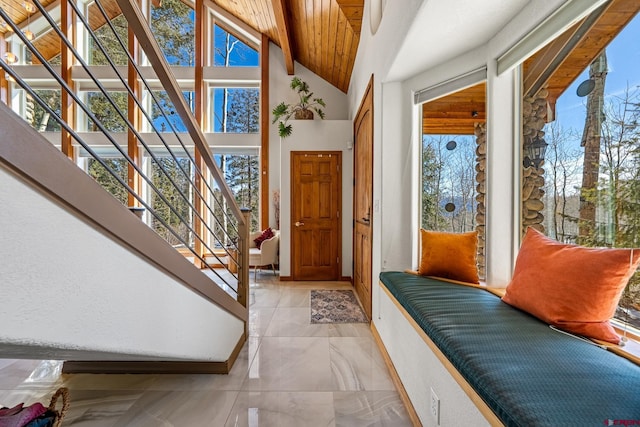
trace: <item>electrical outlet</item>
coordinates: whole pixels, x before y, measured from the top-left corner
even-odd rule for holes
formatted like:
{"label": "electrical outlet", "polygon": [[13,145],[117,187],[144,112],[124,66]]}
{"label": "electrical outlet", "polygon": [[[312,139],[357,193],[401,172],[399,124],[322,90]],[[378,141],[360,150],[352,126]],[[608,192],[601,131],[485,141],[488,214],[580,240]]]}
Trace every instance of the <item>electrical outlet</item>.
{"label": "electrical outlet", "polygon": [[430,395],[431,399],[430,404],[431,414],[435,420],[437,426],[441,425],[440,424],[439,414],[440,410],[440,401],[438,397],[432,388],[430,388]]}

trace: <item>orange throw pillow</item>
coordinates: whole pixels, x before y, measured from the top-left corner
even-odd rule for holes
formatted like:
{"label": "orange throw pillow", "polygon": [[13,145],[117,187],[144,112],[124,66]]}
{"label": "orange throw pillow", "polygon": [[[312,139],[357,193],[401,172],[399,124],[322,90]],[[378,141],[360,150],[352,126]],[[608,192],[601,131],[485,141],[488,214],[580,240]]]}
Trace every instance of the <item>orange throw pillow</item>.
{"label": "orange throw pillow", "polygon": [[478,242],[477,231],[462,233],[451,233],[421,230],[421,260],[419,268],[419,275],[431,276],[471,283],[479,283],[477,264],[477,246]]}
{"label": "orange throw pillow", "polygon": [[529,313],[554,326],[572,333],[618,344],[620,339],[609,322],[613,316],[624,288],[640,263],[640,250],[609,248],[590,248],[560,243],[544,235],[533,228],[529,228],[523,240],[517,259],[512,281],[506,289],[503,301]]}

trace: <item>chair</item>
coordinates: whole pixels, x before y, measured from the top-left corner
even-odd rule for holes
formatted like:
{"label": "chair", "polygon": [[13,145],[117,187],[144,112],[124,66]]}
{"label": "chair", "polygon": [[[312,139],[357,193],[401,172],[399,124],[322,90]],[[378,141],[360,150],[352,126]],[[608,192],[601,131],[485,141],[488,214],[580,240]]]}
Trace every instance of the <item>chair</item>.
{"label": "chair", "polygon": [[279,230],[273,230],[275,235],[271,238],[263,241],[259,249],[257,248],[254,240],[261,235],[261,231],[254,232],[250,234],[249,241],[250,246],[249,253],[249,266],[254,267],[254,282],[257,278],[257,270],[262,268],[264,266],[271,266],[275,276],[276,275],[275,264],[279,263],[278,262],[279,236]]}

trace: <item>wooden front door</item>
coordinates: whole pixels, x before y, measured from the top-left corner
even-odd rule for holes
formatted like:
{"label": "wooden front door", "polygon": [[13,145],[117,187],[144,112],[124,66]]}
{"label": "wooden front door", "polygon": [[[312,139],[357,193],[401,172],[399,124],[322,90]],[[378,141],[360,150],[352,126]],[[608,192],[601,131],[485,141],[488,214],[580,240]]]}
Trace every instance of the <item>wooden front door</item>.
{"label": "wooden front door", "polygon": [[355,289],[367,315],[371,320],[372,264],[372,230],[373,154],[373,77],[368,86],[354,123],[354,257],[354,283]]}
{"label": "wooden front door", "polygon": [[342,181],[341,176],[342,152],[291,152],[291,171],[291,260],[293,280],[339,280],[341,272],[340,250],[341,246],[341,195]]}

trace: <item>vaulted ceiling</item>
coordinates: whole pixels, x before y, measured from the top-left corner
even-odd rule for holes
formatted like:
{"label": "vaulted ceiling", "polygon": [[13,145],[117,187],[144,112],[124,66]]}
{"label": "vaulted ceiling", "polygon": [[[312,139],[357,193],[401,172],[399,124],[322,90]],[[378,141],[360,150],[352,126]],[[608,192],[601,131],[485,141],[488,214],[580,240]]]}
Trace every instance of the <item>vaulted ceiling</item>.
{"label": "vaulted ceiling", "polygon": [[[295,74],[294,61],[298,62],[344,92],[348,90],[360,37],[360,31],[365,0],[208,0],[236,17],[252,28],[265,35],[283,50],[287,71],[291,74]],[[59,39],[55,34],[51,33],[36,40],[36,45],[46,58],[50,58],[59,52]],[[22,1],[12,0],[4,0],[2,6],[16,23],[22,23],[28,18]],[[111,0],[101,0],[107,12],[114,8],[115,2]],[[43,6],[58,4],[57,0],[40,0]],[[187,3],[194,4],[189,0],[182,0]],[[5,33],[4,29],[0,28],[0,33]]]}

